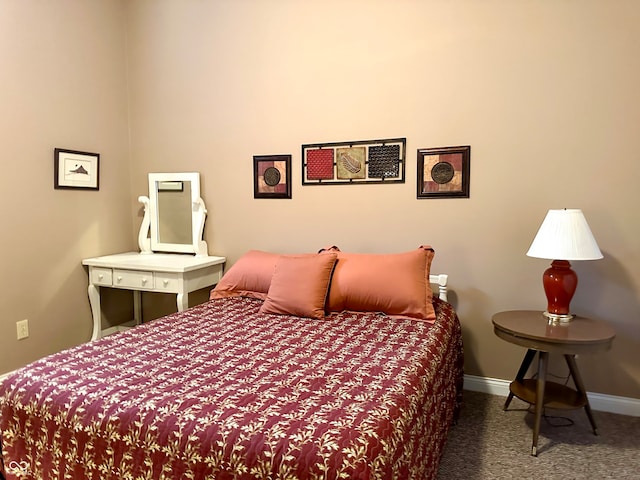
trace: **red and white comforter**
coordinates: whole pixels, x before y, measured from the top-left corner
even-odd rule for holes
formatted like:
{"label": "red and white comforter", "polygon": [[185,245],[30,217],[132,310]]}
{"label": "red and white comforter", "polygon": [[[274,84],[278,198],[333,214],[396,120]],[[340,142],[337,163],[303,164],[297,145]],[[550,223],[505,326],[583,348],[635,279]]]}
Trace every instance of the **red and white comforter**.
{"label": "red and white comforter", "polygon": [[341,479],[434,479],[450,424],[459,406],[462,383],[462,340],[457,316],[449,304],[434,300],[438,319],[434,324],[419,321],[391,319],[381,314],[341,313],[321,321],[295,317],[257,314],[261,301],[247,298],[228,298],[209,302],[123,332],[49,356],[14,373],[0,385],[0,426],[6,479]]}

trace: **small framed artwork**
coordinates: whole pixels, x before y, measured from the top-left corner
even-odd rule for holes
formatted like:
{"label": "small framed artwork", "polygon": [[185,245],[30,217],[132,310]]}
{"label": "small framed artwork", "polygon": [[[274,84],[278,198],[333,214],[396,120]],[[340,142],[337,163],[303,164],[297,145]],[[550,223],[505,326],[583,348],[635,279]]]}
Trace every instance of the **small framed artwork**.
{"label": "small framed artwork", "polygon": [[417,198],[469,198],[470,145],[450,147],[419,149],[417,155]]}
{"label": "small framed artwork", "polygon": [[262,155],[253,157],[254,167],[254,198],[271,198],[292,199],[291,186],[291,155]]}
{"label": "small framed artwork", "polygon": [[54,153],[54,189],[80,189],[99,190],[99,163],[100,155],[96,153],[83,152],[79,151],[55,148]]}

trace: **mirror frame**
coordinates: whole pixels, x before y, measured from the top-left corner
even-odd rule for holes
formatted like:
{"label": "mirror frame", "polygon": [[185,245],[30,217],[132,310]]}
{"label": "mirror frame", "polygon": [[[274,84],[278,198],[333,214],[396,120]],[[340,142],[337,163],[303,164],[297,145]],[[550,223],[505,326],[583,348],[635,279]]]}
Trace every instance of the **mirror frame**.
{"label": "mirror frame", "polygon": [[[149,198],[139,196],[139,201],[145,205],[145,217],[142,223],[139,238],[141,253],[165,252],[178,253],[194,253],[198,256],[204,256],[208,255],[206,242],[202,240],[206,213],[206,209],[200,194],[200,176],[198,172],[180,172],[176,173],[149,173],[148,177],[149,187]],[[157,185],[161,182],[187,182],[191,182],[191,236],[192,242],[188,244],[166,243],[159,241],[158,202],[158,192]],[[146,236],[150,230],[150,239]]]}

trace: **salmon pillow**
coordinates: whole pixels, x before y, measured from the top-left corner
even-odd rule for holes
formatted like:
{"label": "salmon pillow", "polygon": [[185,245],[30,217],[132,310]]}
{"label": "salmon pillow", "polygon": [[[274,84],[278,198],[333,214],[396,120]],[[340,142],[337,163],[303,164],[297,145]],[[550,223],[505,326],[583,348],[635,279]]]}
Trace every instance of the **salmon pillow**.
{"label": "salmon pillow", "polygon": [[240,257],[228,271],[223,276],[220,281],[210,293],[210,299],[220,298],[232,296],[245,296],[264,300],[268,292],[276,263],[281,255],[257,250],[250,250]]}
{"label": "salmon pillow", "polygon": [[267,297],[259,311],[261,313],[292,315],[317,319],[323,319],[325,315],[325,305],[333,271],[337,257],[336,253],[328,253],[320,255],[281,256],[276,263]]}
{"label": "salmon pillow", "polygon": [[321,251],[321,256],[336,253],[337,259],[329,292],[328,310],[334,312],[346,310],[351,311],[367,311],[382,312],[394,316],[409,317],[433,322],[436,317],[432,302],[433,296],[429,279],[431,265],[435,251],[429,246],[422,246],[415,250],[403,253],[391,254],[361,254],[339,252],[335,247]]}

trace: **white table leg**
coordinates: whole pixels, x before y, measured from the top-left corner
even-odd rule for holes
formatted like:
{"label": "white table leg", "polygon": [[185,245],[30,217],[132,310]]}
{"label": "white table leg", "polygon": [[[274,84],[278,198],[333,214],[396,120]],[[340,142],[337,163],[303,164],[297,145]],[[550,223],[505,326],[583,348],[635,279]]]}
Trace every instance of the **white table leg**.
{"label": "white table leg", "polygon": [[178,311],[183,311],[187,309],[188,307],[188,293],[178,293],[177,296],[177,307]]}
{"label": "white table leg", "polygon": [[93,322],[93,328],[92,332],[91,341],[101,338],[101,314],[100,295],[99,288],[92,284],[89,284],[88,289],[88,294],[90,302],[92,314]]}

